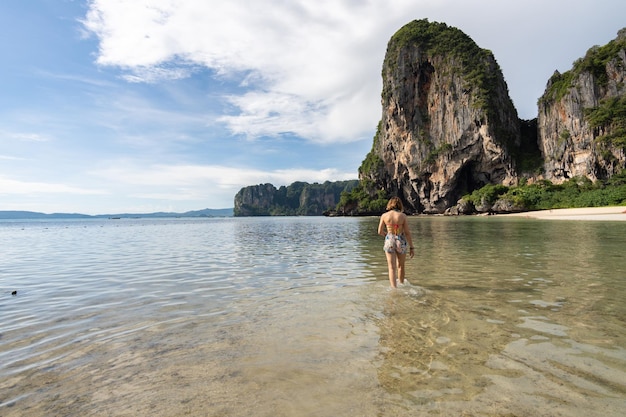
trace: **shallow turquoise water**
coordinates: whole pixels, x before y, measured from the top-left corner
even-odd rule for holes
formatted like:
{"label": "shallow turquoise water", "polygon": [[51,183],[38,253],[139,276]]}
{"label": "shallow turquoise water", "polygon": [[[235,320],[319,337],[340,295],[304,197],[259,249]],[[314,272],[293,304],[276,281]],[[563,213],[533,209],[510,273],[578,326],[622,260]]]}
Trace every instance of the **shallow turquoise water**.
{"label": "shallow turquoise water", "polygon": [[408,263],[408,285],[396,290],[389,290],[381,238],[376,235],[377,218],[270,218],[73,220],[0,222],[0,416],[85,415],[329,416],[468,415],[589,415],[618,416],[626,406],[626,261],[626,222],[545,221],[503,218],[410,218],[417,256]]}

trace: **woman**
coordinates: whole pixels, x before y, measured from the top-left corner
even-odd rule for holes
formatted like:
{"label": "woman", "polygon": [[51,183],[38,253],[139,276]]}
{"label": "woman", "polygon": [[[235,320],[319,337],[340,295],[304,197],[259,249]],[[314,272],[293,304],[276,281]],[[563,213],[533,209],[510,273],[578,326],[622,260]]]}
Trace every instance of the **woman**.
{"label": "woman", "polygon": [[402,285],[405,280],[405,264],[407,252],[412,259],[414,255],[414,249],[411,235],[407,221],[407,216],[402,212],[403,208],[401,200],[397,197],[392,197],[389,201],[386,207],[387,212],[382,215],[380,221],[378,229],[378,234],[385,237],[384,250],[386,254],[390,284],[392,288],[397,288],[397,279]]}

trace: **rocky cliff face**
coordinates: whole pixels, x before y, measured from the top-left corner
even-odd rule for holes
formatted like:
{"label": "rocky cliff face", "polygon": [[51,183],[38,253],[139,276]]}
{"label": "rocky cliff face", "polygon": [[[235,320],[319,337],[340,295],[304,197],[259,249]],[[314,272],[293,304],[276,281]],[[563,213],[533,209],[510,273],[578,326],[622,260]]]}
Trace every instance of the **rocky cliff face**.
{"label": "rocky cliff face", "polygon": [[622,29],[615,40],[604,46],[591,48],[585,57],[575,62],[573,69],[564,74],[556,72],[549,81],[544,94],[539,101],[538,127],[539,133],[539,144],[544,157],[544,172],[545,178],[557,184],[576,176],[587,177],[592,180],[607,179],[624,168],[626,161],[624,150],[626,134],[626,102],[626,29]]}
{"label": "rocky cliff face", "polygon": [[402,197],[408,212],[441,213],[456,205],[460,197],[488,184],[515,185],[522,178],[531,181],[546,179],[558,183],[577,175],[593,180],[608,178],[626,168],[626,29],[621,30],[617,39],[602,47],[594,47],[565,74],[555,73],[539,101],[538,120],[526,121],[519,120],[500,69],[491,52],[480,48],[461,31],[443,24],[419,20],[405,25],[389,41],[383,67],[382,117],[372,148],[359,170],[359,177],[372,196],[378,189]]}
{"label": "rocky cliff face", "polygon": [[490,51],[481,49],[468,37],[457,29],[441,24],[421,20],[411,22],[396,33],[389,42],[383,68],[382,121],[369,159],[381,159],[376,170],[360,169],[360,178],[403,198],[408,211],[432,213],[441,213],[466,193],[490,183],[513,185],[517,180],[513,151],[521,145],[520,123],[499,67]]}
{"label": "rocky cliff face", "polygon": [[243,187],[235,196],[234,201],[234,216],[245,216],[268,215],[273,204],[277,190],[272,184],[267,183],[254,186]]}
{"label": "rocky cliff face", "polygon": [[277,189],[271,184],[266,184],[244,187],[234,197],[234,216],[258,216],[281,215],[299,215],[310,216],[321,215],[329,209],[334,209],[339,201],[342,192],[352,190],[358,183],[357,179],[350,181],[341,181],[309,184],[305,182],[296,182],[288,186],[282,186]]}

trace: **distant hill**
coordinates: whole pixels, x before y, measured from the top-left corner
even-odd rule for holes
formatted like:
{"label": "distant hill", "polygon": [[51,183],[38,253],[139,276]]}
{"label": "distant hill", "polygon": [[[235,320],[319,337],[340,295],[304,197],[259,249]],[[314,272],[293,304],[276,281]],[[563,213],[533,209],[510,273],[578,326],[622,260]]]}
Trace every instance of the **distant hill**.
{"label": "distant hill", "polygon": [[57,213],[49,214],[37,212],[27,211],[0,211],[0,219],[34,219],[57,218],[90,218],[96,216],[93,216],[75,213]]}
{"label": "distant hill", "polygon": [[180,217],[233,217],[233,208],[219,209],[207,209],[191,211],[182,213],[168,212],[142,213],[103,214],[97,215],[89,215],[77,213],[53,213],[49,214],[29,211],[0,211],[0,219],[59,219],[82,218],[157,218]]}

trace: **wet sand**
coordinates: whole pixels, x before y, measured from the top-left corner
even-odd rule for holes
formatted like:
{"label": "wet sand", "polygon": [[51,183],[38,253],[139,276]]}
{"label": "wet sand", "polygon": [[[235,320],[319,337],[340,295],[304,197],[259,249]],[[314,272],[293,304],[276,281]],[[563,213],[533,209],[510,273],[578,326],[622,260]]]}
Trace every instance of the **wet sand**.
{"label": "wet sand", "polygon": [[626,221],[626,206],[613,206],[611,207],[600,207],[578,208],[558,209],[534,211],[501,215],[500,216],[522,217],[536,219],[564,220],[607,221]]}

